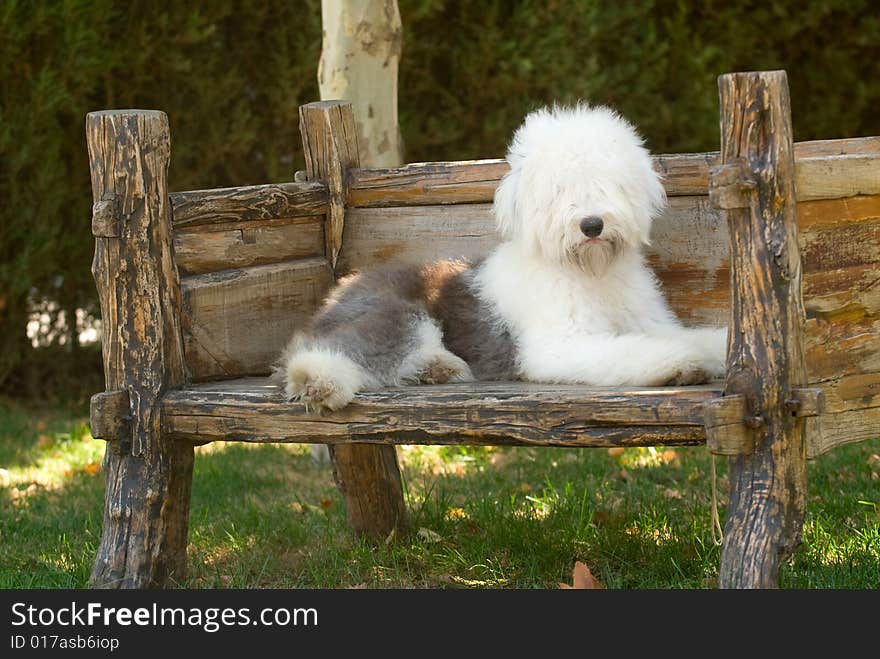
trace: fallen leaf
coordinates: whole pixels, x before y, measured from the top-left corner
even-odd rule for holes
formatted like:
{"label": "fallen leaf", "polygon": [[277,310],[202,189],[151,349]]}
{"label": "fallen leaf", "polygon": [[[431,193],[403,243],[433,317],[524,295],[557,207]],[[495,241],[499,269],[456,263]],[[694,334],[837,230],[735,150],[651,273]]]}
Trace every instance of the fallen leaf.
{"label": "fallen leaf", "polygon": [[632,475],[625,469],[621,469],[617,474],[620,479],[627,483],[634,481]]}
{"label": "fallen leaf", "polygon": [[676,465],[680,464],[680,460],[678,452],[673,449],[669,449],[661,453],[659,457],[661,461],[665,464],[669,464],[671,463]]}
{"label": "fallen leaf", "polygon": [[668,499],[682,499],[682,495],[681,491],[673,488],[666,488],[663,493],[664,497]]}
{"label": "fallen leaf", "polygon": [[576,561],[572,575],[573,581],[573,585],[562,583],[558,584],[561,589],[603,589],[604,587],[592,574],[587,565],[580,561]]}
{"label": "fallen leaf", "polygon": [[296,513],[300,513],[304,512],[304,508],[302,504],[298,502],[293,502],[290,507]]}
{"label": "fallen leaf", "polygon": [[434,543],[442,541],[442,536],[432,530],[422,527],[418,530],[417,535],[425,541],[430,543]]}
{"label": "fallen leaf", "polygon": [[83,472],[90,475],[95,475],[99,473],[101,469],[100,463],[96,462],[90,462],[83,468]]}
{"label": "fallen leaf", "polygon": [[874,481],[880,480],[880,474],[877,473],[879,472],[873,472],[872,470],[871,475],[871,480]]}
{"label": "fallen leaf", "polygon": [[449,520],[461,520],[469,518],[469,516],[467,512],[461,508],[457,507],[453,507],[448,510],[445,517]]}
{"label": "fallen leaf", "polygon": [[322,509],[326,511],[330,509],[334,503],[333,499],[327,498],[319,501],[319,505]]}
{"label": "fallen leaf", "polygon": [[869,456],[866,462],[869,465],[876,464],[880,463],[880,455],[879,455],[875,453]]}
{"label": "fallen leaf", "polygon": [[613,457],[617,457],[622,456],[625,452],[625,447],[613,447],[608,449],[607,450],[609,455]]}

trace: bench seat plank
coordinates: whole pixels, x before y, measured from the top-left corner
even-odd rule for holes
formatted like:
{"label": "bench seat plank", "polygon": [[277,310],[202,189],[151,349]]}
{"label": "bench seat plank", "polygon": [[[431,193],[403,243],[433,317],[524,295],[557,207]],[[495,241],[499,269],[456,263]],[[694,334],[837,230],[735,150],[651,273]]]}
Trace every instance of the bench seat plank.
{"label": "bench seat plank", "polygon": [[706,443],[700,404],[721,394],[721,383],[693,387],[620,390],[593,388],[580,385],[554,385],[513,382],[490,382],[393,388],[359,394],[347,408],[324,417],[307,413],[301,404],[284,402],[280,389],[265,377],[198,384],[167,394],[163,402],[163,416],[166,432],[177,439],[264,442],[323,443],[375,442],[393,444],[451,444],[589,447],[694,445]]}

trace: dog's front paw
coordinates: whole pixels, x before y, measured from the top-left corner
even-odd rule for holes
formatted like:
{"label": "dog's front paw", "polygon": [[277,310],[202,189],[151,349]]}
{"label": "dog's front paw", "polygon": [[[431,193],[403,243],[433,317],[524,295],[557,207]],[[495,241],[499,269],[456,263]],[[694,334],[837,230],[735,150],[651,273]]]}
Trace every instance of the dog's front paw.
{"label": "dog's front paw", "polygon": [[319,378],[312,378],[300,379],[288,379],[285,389],[285,393],[289,401],[297,401],[302,403],[308,412],[313,412],[319,414],[340,409],[349,403],[354,396],[354,392],[344,390],[338,383],[331,380],[323,380]]}
{"label": "dog's front paw", "polygon": [[353,398],[364,382],[360,369],[350,359],[338,353],[318,351],[305,351],[291,355],[286,365],[285,386],[284,390],[287,400],[301,402],[309,412],[322,413],[326,411],[336,411],[346,406]]}

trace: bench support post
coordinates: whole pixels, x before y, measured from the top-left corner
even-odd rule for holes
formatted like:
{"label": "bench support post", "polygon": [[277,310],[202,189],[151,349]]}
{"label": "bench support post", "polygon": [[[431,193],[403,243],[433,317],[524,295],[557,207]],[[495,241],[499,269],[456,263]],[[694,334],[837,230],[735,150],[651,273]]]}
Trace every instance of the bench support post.
{"label": "bench support post", "polygon": [[160,111],[116,110],[88,114],[86,128],[94,202],[92,229],[97,241],[92,269],[99,295],[102,315],[105,383],[111,399],[128,406],[127,420],[118,424],[118,438],[108,442],[103,464],[106,482],[102,537],[90,581],[97,588],[137,588],[160,587],[184,577],[193,458],[192,443],[164,441],[159,401],[166,390],[182,386],[186,377],[180,323],[180,281],[172,258],[170,209],[167,182],[170,153],[170,134],[167,116]]}
{"label": "bench support post", "polygon": [[[396,451],[394,445],[360,444],[347,444],[330,447],[335,479],[344,499],[349,522],[357,533],[379,541],[393,533],[405,533],[408,527],[408,520]],[[300,127],[304,150],[307,178],[326,180],[329,190],[329,208],[324,228],[325,234],[326,256],[334,270],[342,244],[349,169],[360,167],[355,124],[351,103],[341,101],[323,101],[300,106]]]}
{"label": "bench support post", "polygon": [[777,588],[779,566],[800,545],[806,495],[805,420],[791,408],[792,392],[807,382],[802,335],[804,312],[801,294],[801,265],[797,235],[795,182],[789,95],[785,71],[726,74],[719,77],[721,117],[721,165],[715,170],[709,192],[717,206],[727,209],[731,247],[731,323],[729,332],[725,396],[741,396],[745,415],[741,428],[743,450],[730,457],[730,497],[720,569],[720,588]]}

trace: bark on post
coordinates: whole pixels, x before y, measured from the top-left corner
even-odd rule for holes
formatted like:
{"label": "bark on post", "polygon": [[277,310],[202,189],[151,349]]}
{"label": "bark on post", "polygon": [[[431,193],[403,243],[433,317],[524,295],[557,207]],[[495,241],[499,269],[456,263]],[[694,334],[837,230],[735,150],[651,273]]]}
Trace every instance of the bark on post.
{"label": "bark on post", "polygon": [[103,588],[136,588],[157,587],[184,577],[193,456],[193,447],[186,442],[163,442],[159,402],[165,390],[183,385],[185,372],[180,320],[180,292],[177,272],[172,258],[170,209],[167,182],[170,153],[170,134],[167,116],[160,111],[116,110],[90,113],[85,121],[94,201],[93,227],[96,235],[96,249],[92,269],[100,299],[103,324],[103,357],[107,392],[118,392],[113,399],[128,400],[130,421],[124,427],[124,439],[108,442],[104,460],[106,487],[102,537],[91,578],[92,586]]}
{"label": "bark on post", "polygon": [[797,235],[794,166],[789,95],[785,71],[726,74],[719,78],[721,117],[721,169],[714,184],[728,214],[730,239],[732,307],[725,396],[738,395],[745,397],[746,431],[754,434],[752,453],[730,457],[730,498],[720,570],[721,588],[754,588],[777,587],[779,565],[800,545],[806,492],[805,424],[803,418],[789,408],[793,390],[807,382],[802,337],[804,314],[801,292],[801,264]]}
{"label": "bark on post", "polygon": [[339,99],[352,101],[361,155],[362,166],[377,168],[393,167],[402,163],[402,150],[398,122],[398,69],[402,48],[402,24],[396,0],[322,0],[323,41],[318,76],[321,100]]}
{"label": "bark on post", "polygon": [[[404,500],[399,467],[394,446],[362,444],[350,444],[330,447],[330,456],[333,463],[335,478],[345,501],[348,518],[355,531],[374,539],[385,539],[391,532],[404,533],[408,526],[408,518]],[[359,166],[358,148],[351,103],[336,101],[324,101],[301,106],[300,111],[300,126],[304,147],[307,178],[325,180],[329,189],[329,207],[325,229],[327,257],[334,266],[342,243],[343,226],[348,183],[347,170]]]}

